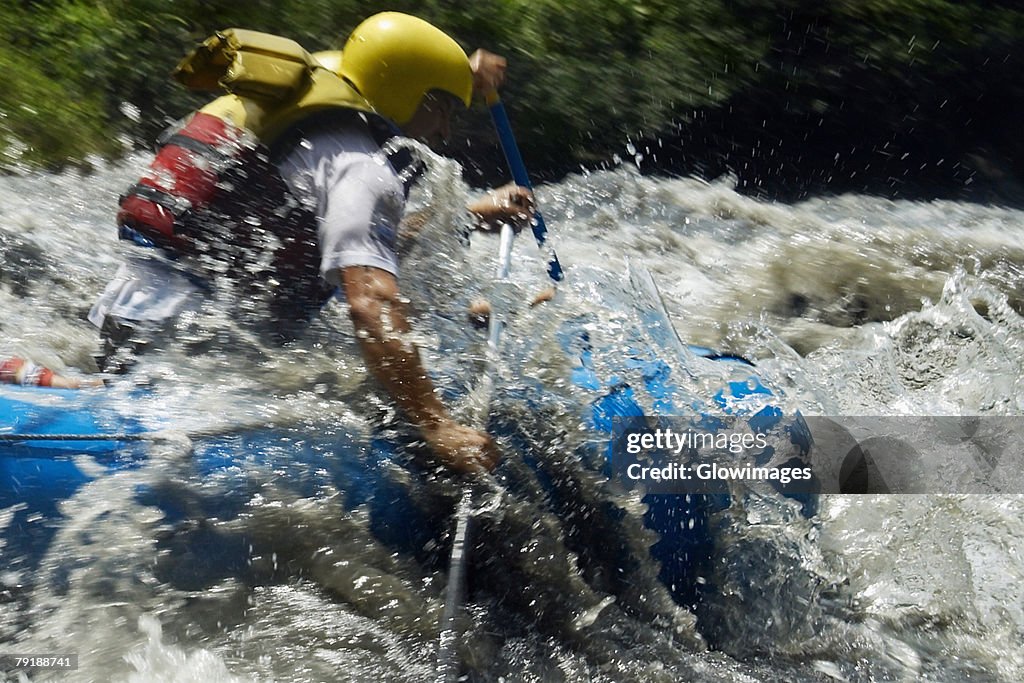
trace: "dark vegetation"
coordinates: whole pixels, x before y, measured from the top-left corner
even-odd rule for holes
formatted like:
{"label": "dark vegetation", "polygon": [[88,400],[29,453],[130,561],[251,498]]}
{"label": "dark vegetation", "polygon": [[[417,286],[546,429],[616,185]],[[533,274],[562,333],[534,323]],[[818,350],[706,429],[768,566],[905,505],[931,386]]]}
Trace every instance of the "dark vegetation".
{"label": "dark vegetation", "polygon": [[[336,48],[360,19],[378,9],[404,10],[425,17],[455,35],[468,50],[481,45],[510,57],[511,69],[504,95],[532,172],[549,180],[580,169],[637,163],[643,172],[736,176],[742,191],[785,199],[825,192],[860,191],[910,198],[948,197],[1014,203],[1023,201],[1024,141],[1018,130],[1024,111],[1024,9],[1012,0],[608,0],[400,1],[373,7],[351,0],[11,0],[0,7],[0,165],[81,163],[90,153],[116,157],[127,142],[146,146],[165,125],[203,103],[205,96],[186,92],[167,77],[180,57],[215,29],[240,26],[288,35],[312,50]],[[463,118],[449,152],[464,161],[471,180],[498,180],[502,165],[485,113],[478,110]]]}

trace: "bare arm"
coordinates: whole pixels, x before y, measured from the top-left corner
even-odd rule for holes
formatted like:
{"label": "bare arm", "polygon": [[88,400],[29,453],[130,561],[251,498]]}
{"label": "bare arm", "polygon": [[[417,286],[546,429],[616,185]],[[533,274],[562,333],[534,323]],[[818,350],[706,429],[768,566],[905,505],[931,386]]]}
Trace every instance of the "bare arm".
{"label": "bare arm", "polygon": [[457,471],[470,472],[494,468],[499,456],[490,437],[454,421],[437,395],[434,385],[422,366],[417,347],[407,338],[410,328],[399,292],[396,278],[385,270],[364,266],[341,268],[340,279],[347,298],[360,349],[370,370],[400,408],[421,430],[432,450],[445,465]]}
{"label": "bare arm", "polygon": [[37,386],[66,389],[94,388],[103,386],[102,380],[95,378],[79,378],[60,375],[45,367],[37,365],[28,360],[18,357],[12,357],[7,359],[0,360],[0,383],[17,384],[25,386]]}

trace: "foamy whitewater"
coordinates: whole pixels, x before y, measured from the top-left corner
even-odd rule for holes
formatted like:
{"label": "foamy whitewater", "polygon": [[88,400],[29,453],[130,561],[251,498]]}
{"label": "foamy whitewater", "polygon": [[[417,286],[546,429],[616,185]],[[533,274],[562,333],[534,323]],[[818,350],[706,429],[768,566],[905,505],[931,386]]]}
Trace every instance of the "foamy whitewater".
{"label": "foamy whitewater", "polygon": [[[607,331],[625,324],[632,297],[625,276],[627,258],[649,268],[681,338],[755,359],[760,375],[806,415],[1013,416],[1024,413],[1024,212],[952,202],[913,203],[850,195],[783,205],[741,196],[728,181],[643,178],[626,166],[540,187],[537,195],[567,277],[555,302],[532,310],[518,304],[545,284],[545,256],[525,233],[517,242],[512,272],[519,289],[501,299],[519,308],[507,331],[499,384],[539,383],[554,407],[583,400],[566,379],[571,364],[550,333],[562,319],[578,318]],[[740,612],[728,598],[714,608],[711,631],[701,636],[685,608],[659,603],[639,524],[633,575],[638,592],[650,591],[649,614],[628,613],[582,584],[572,555],[560,555],[558,519],[524,500],[497,501],[505,522],[522,531],[523,564],[504,585],[480,587],[466,607],[473,638],[463,654],[473,681],[1024,681],[1024,500],[1017,496],[949,495],[851,496],[823,496],[818,517],[723,528],[731,571],[742,571],[760,591]],[[205,485],[172,442],[140,469],[107,474],[83,456],[79,466],[102,474],[64,503],[51,546],[37,568],[23,566],[0,546],[0,653],[78,653],[78,672],[33,674],[31,680],[108,681],[424,681],[433,678],[434,635],[411,617],[440,613],[445,571],[394,553],[375,540],[360,512],[342,510],[336,490],[297,496],[255,465],[247,476],[268,481],[264,494],[227,530],[252,540],[250,579],[229,576],[195,589],[170,580],[189,558],[174,556],[168,524],[134,492],[155,482],[201,491]],[[342,304],[332,303],[304,340],[286,350],[264,348],[213,304],[182,325],[180,347],[146,356],[133,376],[115,381],[107,391],[144,422],[177,414],[181,431],[286,423],[369,436],[374,416],[391,410],[366,378]],[[112,222],[118,196],[149,162],[142,154],[86,175],[29,173],[0,177],[0,356],[19,354],[69,374],[92,372],[96,335],[84,316],[129,246],[118,242]],[[477,295],[497,296],[489,285],[498,240],[476,235],[466,248],[454,229],[464,218],[451,208],[433,212],[421,236],[405,245],[401,281],[417,308],[416,326],[427,364],[449,396],[465,396],[483,367],[483,334],[466,324],[465,306]],[[471,195],[452,163],[436,160],[412,204],[456,207]],[[545,431],[580,439],[580,413],[552,407],[537,430],[543,448],[572,452]],[[343,590],[351,567],[374,567],[366,576],[375,589]],[[537,420],[508,401],[499,406],[511,421]],[[133,385],[144,380],[155,387],[147,399],[131,398]],[[748,520],[777,519],[778,510],[745,509]],[[17,506],[0,510],[0,527],[10,524]],[[325,553],[349,559],[348,569],[322,559]],[[601,487],[580,491],[600,504]]]}

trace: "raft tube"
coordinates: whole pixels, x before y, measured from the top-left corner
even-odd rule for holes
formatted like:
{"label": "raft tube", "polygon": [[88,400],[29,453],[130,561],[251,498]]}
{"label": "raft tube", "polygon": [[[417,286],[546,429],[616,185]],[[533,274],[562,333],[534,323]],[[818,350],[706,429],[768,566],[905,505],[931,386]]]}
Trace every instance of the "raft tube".
{"label": "raft tube", "polygon": [[[591,338],[586,319],[565,322],[558,341],[573,363],[570,379],[579,390],[592,395],[583,417],[591,429],[599,463],[611,458],[616,421],[687,415],[706,427],[724,416],[742,420],[754,431],[782,433],[796,461],[807,459],[812,437],[799,413],[785,414],[779,396],[764,383],[748,360],[679,342],[650,274],[633,265],[630,279],[642,325],[631,338],[610,340],[603,346]],[[197,515],[220,519],[234,519],[257,493],[247,471],[252,466],[269,469],[300,496],[314,496],[327,484],[345,493],[345,507],[367,506],[374,533],[395,548],[421,549],[446,519],[424,519],[405,488],[387,474],[400,449],[381,435],[368,441],[341,431],[325,432],[321,426],[310,430],[299,426],[254,428],[223,435],[192,436],[188,459],[195,475],[204,483],[203,497],[191,496],[177,488],[140,487],[138,500],[162,509],[167,523]],[[149,458],[156,440],[141,422],[116,410],[107,391],[83,391],[0,386],[0,511],[11,511],[0,534],[4,554],[29,570],[46,551],[60,520],[60,504],[96,476],[140,467]],[[730,505],[729,494],[677,495],[652,493],[644,496],[644,524],[660,537],[649,552],[661,567],[660,577],[680,604],[695,605],[715,546],[710,517]],[[676,372],[696,372],[701,363],[711,363],[727,381],[709,397],[689,395]],[[215,573],[226,574],[246,564],[244,548],[232,554],[215,547],[209,555]],[[805,516],[815,513],[815,496],[779,488],[779,494],[798,501]],[[63,440],[60,435],[97,435],[97,440]]]}

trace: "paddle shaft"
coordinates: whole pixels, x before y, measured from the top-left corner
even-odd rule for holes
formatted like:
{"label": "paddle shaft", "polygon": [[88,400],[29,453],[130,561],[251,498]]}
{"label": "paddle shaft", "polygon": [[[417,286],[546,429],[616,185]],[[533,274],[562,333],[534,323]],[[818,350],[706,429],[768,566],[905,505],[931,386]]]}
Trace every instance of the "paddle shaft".
{"label": "paddle shaft", "polygon": [[[441,620],[438,653],[438,683],[455,683],[459,675],[459,662],[455,648],[458,635],[456,620],[463,598],[467,557],[466,547],[469,537],[474,494],[472,485],[468,485],[463,488],[455,518],[455,529],[449,564],[448,579],[444,609]],[[481,405],[488,406],[493,384],[494,368],[497,362],[504,323],[497,310],[492,309],[489,320],[488,333],[488,359],[487,368],[481,380],[481,389],[487,393],[479,400]],[[500,281],[508,281],[511,267],[511,253],[515,235],[511,226],[504,225],[501,231],[498,264],[496,279]],[[479,420],[481,427],[486,427],[486,410]]]}
{"label": "paddle shaft", "polygon": [[[457,638],[456,617],[462,604],[466,569],[467,549],[473,505],[473,488],[467,485],[462,491],[456,516],[455,536],[452,542],[452,555],[449,562],[449,582],[444,600],[444,610],[441,616],[440,642],[437,649],[438,683],[455,683],[459,677],[459,661],[456,651]],[[531,183],[503,103],[496,90],[486,94],[487,105],[515,183],[523,187],[534,188]],[[494,384],[493,377],[500,353],[502,333],[505,327],[504,312],[493,307],[487,325],[487,368],[481,380],[482,389],[487,392],[479,402],[487,406]],[[502,229],[498,260],[497,283],[508,283],[512,265],[512,245],[515,241],[515,233],[511,225],[505,224]],[[543,247],[549,231],[540,211],[535,210],[532,226],[538,246]],[[563,279],[562,267],[553,249],[548,264],[548,276],[557,283]],[[485,415],[481,421],[486,422]]]}
{"label": "paddle shaft", "polygon": [[[448,580],[444,610],[442,615],[438,654],[438,683],[454,683],[459,677],[459,663],[455,647],[458,635],[455,621],[463,599],[467,554],[466,549],[469,537],[473,498],[472,486],[467,486],[463,489],[456,515],[455,531],[449,565]],[[513,178],[517,185],[532,189],[532,185],[518,149],[507,114],[496,92],[487,94],[487,103]],[[499,357],[501,336],[505,323],[501,312],[492,307],[488,327],[488,367],[481,382],[487,394],[480,401],[481,405],[488,406],[493,385],[493,371]],[[516,232],[506,223],[501,230],[496,281],[500,283],[508,282],[511,270],[511,254]],[[534,211],[533,233],[539,246],[543,246],[547,231],[541,212]],[[563,278],[562,269],[553,250],[548,268],[548,275],[557,282]],[[487,422],[484,414],[482,422]]]}
{"label": "paddle shaft", "polygon": [[[518,185],[532,190],[533,187],[518,147],[505,107],[496,91],[492,91],[486,95],[486,100],[501,146],[514,181]],[[545,243],[547,234],[547,228],[540,210],[535,210],[532,230],[538,245],[542,247]],[[548,276],[557,283],[563,279],[564,274],[555,252],[551,249],[548,267]]]}
{"label": "paddle shaft", "polygon": [[473,496],[471,487],[466,486],[463,490],[456,513],[456,523],[449,564],[448,579],[444,608],[441,619],[438,653],[438,683],[456,683],[459,673],[459,663],[456,650],[458,634],[455,622],[463,597],[466,566],[466,547],[468,539]]}

